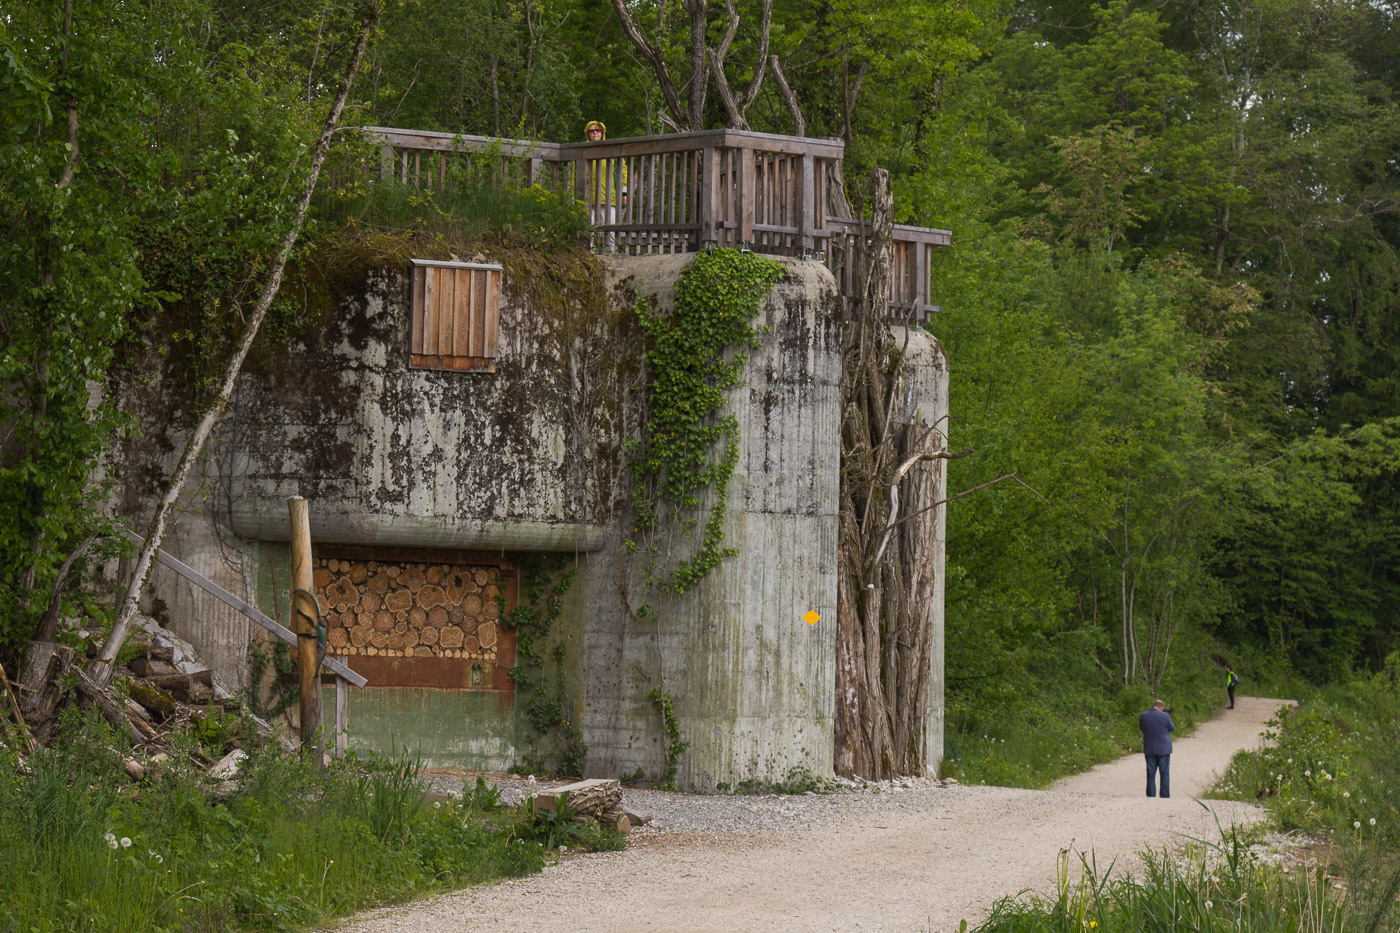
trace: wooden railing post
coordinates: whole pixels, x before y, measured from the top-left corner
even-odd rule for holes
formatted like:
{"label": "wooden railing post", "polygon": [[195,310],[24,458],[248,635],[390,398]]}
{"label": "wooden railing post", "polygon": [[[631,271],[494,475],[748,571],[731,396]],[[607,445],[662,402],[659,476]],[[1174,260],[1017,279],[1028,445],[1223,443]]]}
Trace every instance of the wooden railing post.
{"label": "wooden railing post", "polygon": [[390,145],[385,145],[381,147],[380,169],[381,179],[386,182],[393,180],[396,159],[394,146]]}
{"label": "wooden railing post", "polygon": [[349,684],[343,677],[335,676],[335,698],[334,753],[337,758],[344,757],[348,747],[348,708]]}
{"label": "wooden railing post", "polygon": [[717,149],[711,145],[705,147],[702,152],[700,187],[700,248],[717,246],[719,239],[717,225],[720,219],[719,162]]}
{"label": "wooden railing post", "polygon": [[754,240],[755,206],[757,187],[755,151],[747,146],[740,150],[738,198],[738,235],[739,245],[746,245],[752,248]]}
{"label": "wooden railing post", "polygon": [[798,247],[806,253],[814,249],[815,241],[814,235],[816,214],[815,156],[811,152],[802,154],[800,179],[798,230]]}
{"label": "wooden railing post", "polygon": [[920,242],[916,244],[917,250],[917,261],[916,280],[917,284],[916,311],[916,319],[927,320],[931,304],[930,295],[931,254],[932,248],[931,244]]}
{"label": "wooden railing post", "polygon": [[318,765],[321,761],[321,715],[318,641],[314,621],[318,614],[315,605],[308,501],[298,495],[288,498],[291,533],[291,628],[297,635],[300,700],[300,733],[302,753],[314,752]]}

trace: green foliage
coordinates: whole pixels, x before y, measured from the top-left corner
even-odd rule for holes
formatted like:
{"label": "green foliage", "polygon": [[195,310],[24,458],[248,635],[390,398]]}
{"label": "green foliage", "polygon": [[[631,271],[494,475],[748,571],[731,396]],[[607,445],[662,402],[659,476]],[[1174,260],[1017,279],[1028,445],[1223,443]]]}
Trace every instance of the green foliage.
{"label": "green foliage", "polygon": [[238,714],[221,712],[210,709],[200,714],[191,724],[190,734],[206,751],[211,757],[220,758],[229,751],[240,736],[254,734]]}
{"label": "green foliage", "polygon": [[[989,692],[998,701],[983,707],[967,702],[966,696],[950,697],[941,772],[968,783],[1041,788],[1058,779],[1142,749],[1136,717],[1150,705],[1152,695],[1141,683],[1124,687],[1097,669],[1092,656],[1076,639],[1062,639],[1057,642],[1036,642],[1022,674],[1025,693],[1011,697]],[[1213,716],[1224,699],[1223,674],[1208,657],[1194,656],[1199,665],[1183,664],[1163,683],[1162,695],[1170,707],[1180,735]]]}
{"label": "green foliage", "polygon": [[517,807],[517,823],[513,832],[517,840],[546,849],[580,848],[589,851],[619,851],[626,847],[626,837],[622,833],[604,829],[591,819],[579,820],[577,810],[569,806],[569,795],[565,793],[560,796],[556,809],[537,807],[535,798],[524,799]]}
{"label": "green foliage", "polygon": [[649,698],[653,706],[661,716],[664,742],[665,769],[657,785],[662,790],[676,790],[675,780],[678,770],[679,757],[690,747],[690,742],[683,740],[680,722],[675,712],[672,695],[657,688],[650,693]]}
{"label": "green foliage", "polygon": [[[354,3],[331,2],[318,19],[294,19],[269,32],[232,22],[229,9],[201,0],[162,0],[137,7],[104,1],[81,6],[67,19],[62,4],[26,4],[7,10],[0,46],[0,106],[11,118],[0,131],[0,383],[0,544],[0,650],[13,649],[30,636],[56,589],[62,615],[86,615],[87,606],[69,592],[84,571],[125,547],[102,510],[108,489],[94,480],[96,459],[132,432],[131,416],[118,410],[121,396],[101,390],[132,354],[121,352],[152,331],[170,338],[196,403],[242,317],[271,247],[285,234],[287,197],[305,171],[304,146],[324,112],[327,72],[343,65],[345,51],[321,43],[355,16]],[[66,580],[57,580],[58,570],[84,539],[95,533],[104,536]],[[170,425],[145,426],[157,435]]]}
{"label": "green foliage", "polygon": [[[246,655],[249,689],[242,697],[253,713],[264,719],[275,718],[299,702],[299,682],[294,679],[283,680],[280,675],[295,673],[296,662],[291,652],[291,646],[279,640],[272,643],[270,651],[257,642],[250,640]],[[270,668],[274,676],[266,687],[268,698],[266,702],[261,699],[264,679]]]}
{"label": "green foliage", "polygon": [[1233,828],[1222,833],[1221,839],[1184,856],[1163,852],[1143,852],[1144,870],[1136,876],[1101,868],[1091,856],[1081,856],[1077,873],[1071,863],[1071,852],[1061,853],[1057,874],[1057,892],[1053,898],[1028,895],[998,901],[975,933],[1082,933],[1086,930],[1109,931],[1172,929],[1211,931],[1335,931],[1343,929],[1352,915],[1351,904],[1333,888],[1324,870],[1287,873],[1257,864],[1248,850],[1249,841]]}
{"label": "green foliage", "polygon": [[500,791],[495,787],[488,785],[482,776],[477,776],[474,785],[469,788],[464,784],[462,799],[462,806],[469,811],[491,812],[502,807]]}
{"label": "green foliage", "polygon": [[[527,771],[548,771],[571,776],[582,776],[587,751],[572,703],[567,694],[565,664],[567,650],[563,641],[559,641],[547,652],[542,649],[563,609],[563,599],[573,581],[575,569],[566,569],[566,558],[555,557],[529,560],[522,564],[523,595],[515,609],[507,613],[504,596],[500,597],[503,623],[517,632],[517,665],[508,672],[524,700],[523,713],[534,735],[530,750],[519,767]],[[552,677],[546,673],[546,652],[553,661]]]}
{"label": "green foliage", "polygon": [[375,904],[412,898],[440,890],[537,871],[544,865],[541,848],[512,841],[512,820],[481,806],[481,798],[428,805],[416,781],[417,765],[407,760],[346,758],[321,775],[315,764],[273,748],[250,748],[233,795],[218,803],[205,797],[202,773],[178,753],[150,775],[139,793],[131,793],[119,758],[107,753],[100,718],[81,716],[65,724],[64,739],[17,769],[12,753],[0,749],[0,842],[7,856],[0,864],[0,927],[56,933],[71,930],[145,930],[166,933],[196,929],[295,930]]}
{"label": "green foliage", "polygon": [[1282,828],[1325,841],[1338,857],[1336,871],[1342,878],[1359,929],[1392,929],[1400,914],[1396,898],[1400,890],[1400,861],[1396,856],[1400,830],[1400,656],[1392,655],[1381,672],[1305,694],[1297,708],[1282,708],[1268,736],[1277,742],[1266,748],[1237,754],[1215,790],[1221,796],[1263,804]]}
{"label": "green foliage", "polygon": [[436,189],[422,190],[396,183],[362,183],[327,206],[325,217],[350,223],[367,230],[441,238],[456,243],[492,239],[504,245],[552,252],[576,248],[587,235],[589,227],[588,209],[569,194],[539,185],[515,186],[509,177],[494,179],[483,162],[499,161],[490,151],[454,157],[452,174],[458,175]]}

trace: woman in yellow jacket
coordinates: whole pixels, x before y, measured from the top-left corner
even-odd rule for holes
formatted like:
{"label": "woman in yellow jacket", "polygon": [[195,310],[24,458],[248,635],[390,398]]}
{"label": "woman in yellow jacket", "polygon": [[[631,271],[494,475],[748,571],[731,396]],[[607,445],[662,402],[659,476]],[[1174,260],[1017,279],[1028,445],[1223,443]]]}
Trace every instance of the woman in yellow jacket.
{"label": "woman in yellow jacket", "polygon": [[[625,207],[627,203],[628,170],[625,160],[599,159],[589,161],[584,198],[590,209],[590,222],[595,226],[616,224],[617,220],[617,209],[619,205]],[[593,120],[585,125],[585,137],[588,142],[602,141],[606,136],[606,127],[601,121]],[[615,250],[616,236],[615,231],[606,231],[603,235],[603,249],[609,252]]]}

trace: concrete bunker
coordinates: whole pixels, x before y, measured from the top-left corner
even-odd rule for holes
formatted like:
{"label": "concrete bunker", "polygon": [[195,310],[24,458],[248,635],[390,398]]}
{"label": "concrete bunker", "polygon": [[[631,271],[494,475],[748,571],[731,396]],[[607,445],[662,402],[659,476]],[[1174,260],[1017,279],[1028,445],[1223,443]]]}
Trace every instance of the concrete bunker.
{"label": "concrete bunker", "polygon": [[[626,441],[639,429],[639,340],[629,307],[638,296],[664,307],[688,255],[594,257],[596,276],[564,276],[574,289],[561,307],[543,307],[537,269],[500,256],[504,271],[493,371],[433,371],[411,366],[413,271],[408,263],[379,264],[342,295],[320,326],[288,347],[282,359],[242,375],[208,477],[223,493],[215,507],[183,516],[166,548],[278,618],[287,612],[287,496],[310,499],[318,587],[331,650],[371,681],[349,699],[351,748],[417,752],[428,766],[500,770],[524,763],[533,739],[509,673],[519,660],[507,616],[525,598],[522,566],[547,556],[574,572],[546,644],[585,744],[588,776],[660,772],[664,741],[649,694],[664,676],[690,747],[680,762],[679,785],[699,790],[785,778],[795,769],[832,773],[841,363],[841,293],[820,262],[791,258],[756,321],[763,333],[728,404],[742,428],[725,529],[737,552],[690,593],[643,622],[628,613]],[[191,620],[181,631],[229,681],[247,685],[248,626],[223,607],[160,577],[154,593]],[[948,365],[935,339],[916,330],[912,405],[931,420],[946,417]],[[937,671],[928,709],[929,745],[942,750],[942,599],[934,609]]]}

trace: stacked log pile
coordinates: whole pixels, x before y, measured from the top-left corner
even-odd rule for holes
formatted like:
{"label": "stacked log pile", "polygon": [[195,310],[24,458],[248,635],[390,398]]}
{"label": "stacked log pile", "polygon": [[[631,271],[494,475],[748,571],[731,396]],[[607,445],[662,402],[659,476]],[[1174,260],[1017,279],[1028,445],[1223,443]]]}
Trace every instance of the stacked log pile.
{"label": "stacked log pile", "polygon": [[323,558],[317,559],[313,578],[332,655],[463,658],[495,662],[501,612],[501,583],[499,567],[481,565],[408,563]]}

